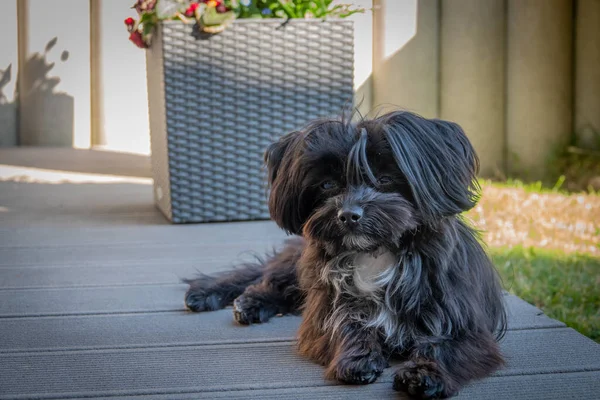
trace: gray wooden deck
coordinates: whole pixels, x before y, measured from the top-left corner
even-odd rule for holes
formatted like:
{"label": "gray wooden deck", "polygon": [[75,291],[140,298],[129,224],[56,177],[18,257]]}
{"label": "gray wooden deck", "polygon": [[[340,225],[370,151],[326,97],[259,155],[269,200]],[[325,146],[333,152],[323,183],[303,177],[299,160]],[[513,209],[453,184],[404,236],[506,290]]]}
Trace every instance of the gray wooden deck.
{"label": "gray wooden deck", "polygon": [[[0,151],[0,217],[0,399],[109,398],[185,399],[189,398],[224,399],[250,398],[267,399],[367,399],[398,398],[391,388],[391,369],[377,383],[363,387],[340,386],[322,379],[322,368],[294,354],[294,334],[300,320],[296,317],[280,317],[267,324],[243,327],[233,324],[230,310],[201,314],[186,313],[183,304],[184,285],[178,282],[196,271],[216,271],[279,243],[283,235],[271,222],[209,224],[174,226],[167,224],[153,206],[147,159],[95,152],[13,149]],[[506,298],[510,309],[510,330],[502,344],[509,364],[506,369],[461,391],[460,399],[600,399],[600,346],[512,295]],[[47,170],[71,170],[66,178],[77,183],[57,183],[63,177]],[[109,179],[79,173],[117,175]]]}

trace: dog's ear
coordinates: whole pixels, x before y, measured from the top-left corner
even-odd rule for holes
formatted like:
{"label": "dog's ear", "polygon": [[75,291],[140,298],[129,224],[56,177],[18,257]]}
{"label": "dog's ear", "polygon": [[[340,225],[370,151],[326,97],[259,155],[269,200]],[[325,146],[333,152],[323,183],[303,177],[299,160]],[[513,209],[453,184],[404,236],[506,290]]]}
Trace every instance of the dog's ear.
{"label": "dog's ear", "polygon": [[424,219],[431,221],[447,216],[458,214],[471,208],[476,204],[479,194],[479,187],[476,177],[479,167],[479,160],[469,140],[459,125],[447,121],[435,119],[426,119],[408,112],[394,112],[379,118],[398,166],[407,179],[416,203]]}
{"label": "dog's ear", "polygon": [[267,168],[267,176],[269,184],[271,187],[277,176],[278,171],[280,168],[285,154],[290,145],[298,135],[298,132],[292,132],[281,137],[278,141],[273,143],[269,146],[264,154],[264,161]]}
{"label": "dog's ear", "polygon": [[265,163],[267,167],[268,181],[270,187],[269,202],[269,209],[271,217],[280,227],[289,233],[300,234],[302,223],[301,217],[299,212],[300,206],[299,201],[301,184],[295,176],[294,171],[294,157],[293,153],[297,152],[298,142],[302,132],[293,132],[284,136],[278,141],[269,146],[264,156]]}

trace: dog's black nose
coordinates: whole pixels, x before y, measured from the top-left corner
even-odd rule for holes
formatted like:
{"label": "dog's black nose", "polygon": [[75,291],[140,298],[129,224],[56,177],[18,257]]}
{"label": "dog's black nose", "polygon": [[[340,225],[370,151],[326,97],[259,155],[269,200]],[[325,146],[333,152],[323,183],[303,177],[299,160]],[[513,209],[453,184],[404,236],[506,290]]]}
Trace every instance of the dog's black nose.
{"label": "dog's black nose", "polygon": [[357,206],[350,207],[341,209],[338,213],[338,218],[341,222],[347,226],[353,226],[358,224],[363,215],[363,209]]}

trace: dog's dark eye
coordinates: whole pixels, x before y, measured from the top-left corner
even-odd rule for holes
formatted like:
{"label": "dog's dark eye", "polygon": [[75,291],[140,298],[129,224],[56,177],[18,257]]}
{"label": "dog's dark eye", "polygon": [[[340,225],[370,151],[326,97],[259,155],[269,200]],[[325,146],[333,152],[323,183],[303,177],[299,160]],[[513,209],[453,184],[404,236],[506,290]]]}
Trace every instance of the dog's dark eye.
{"label": "dog's dark eye", "polygon": [[389,184],[393,182],[393,180],[391,176],[383,175],[384,176],[380,176],[377,181],[379,185],[385,185]]}
{"label": "dog's dark eye", "polygon": [[325,181],[320,184],[321,188],[325,190],[331,190],[337,188],[338,185],[337,182],[330,180],[329,181]]}

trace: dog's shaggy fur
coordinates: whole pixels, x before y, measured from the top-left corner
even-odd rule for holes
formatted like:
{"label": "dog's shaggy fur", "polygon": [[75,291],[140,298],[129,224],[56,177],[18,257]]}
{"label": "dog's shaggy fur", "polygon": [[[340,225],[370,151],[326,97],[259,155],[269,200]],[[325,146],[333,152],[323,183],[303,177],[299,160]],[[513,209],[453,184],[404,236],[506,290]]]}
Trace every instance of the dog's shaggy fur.
{"label": "dog's shaggy fur", "polygon": [[265,322],[275,315],[302,312],[303,320],[298,333],[298,348],[300,353],[325,366],[327,377],[349,383],[370,384],[381,374],[392,356],[402,360],[395,374],[394,388],[418,398],[439,398],[452,396],[469,381],[487,376],[504,364],[497,342],[505,330],[506,319],[499,279],[476,234],[460,217],[460,213],[473,207],[478,197],[477,182],[478,159],[468,139],[459,126],[447,121],[423,118],[408,112],[393,112],[373,119],[354,122],[323,120],[310,124],[304,130],[288,134],[268,149],[265,156],[271,189],[269,203],[272,218],[287,232],[299,236],[288,241],[282,251],[259,263],[214,276],[202,276],[190,281],[185,303],[193,311],[217,310],[233,303],[235,320],[243,324]]}

